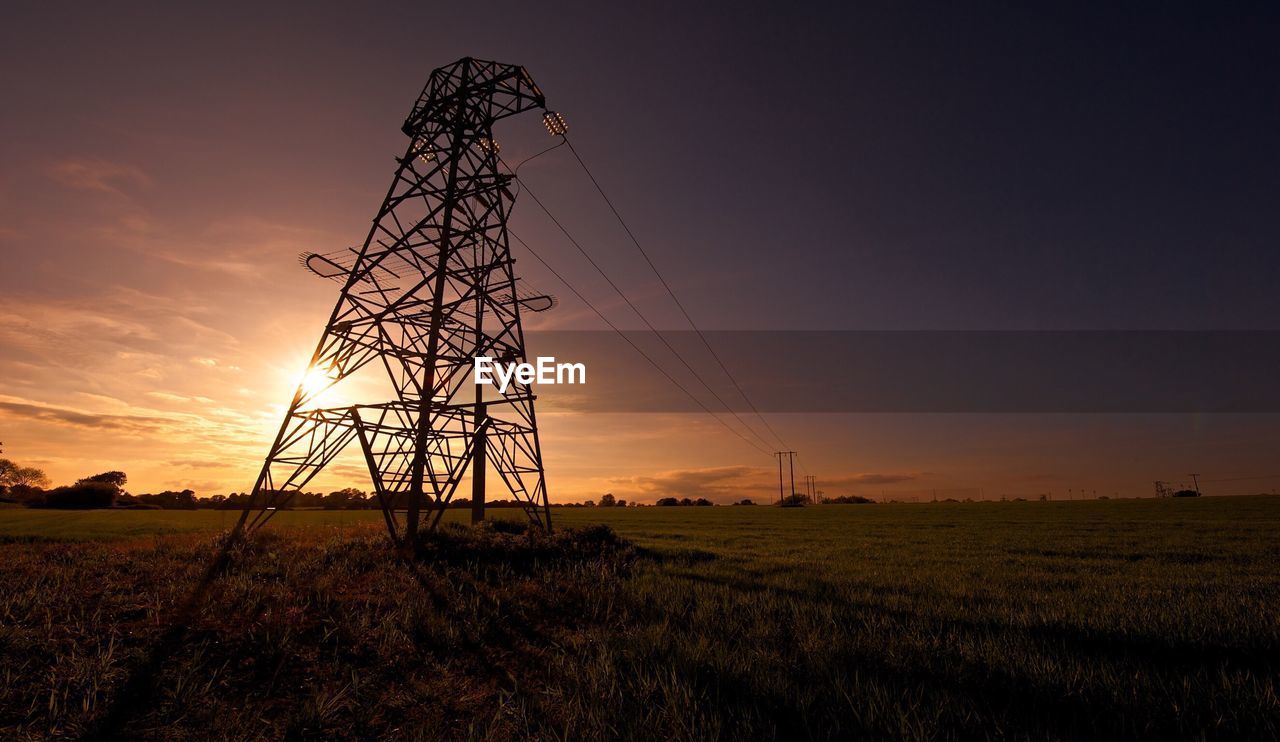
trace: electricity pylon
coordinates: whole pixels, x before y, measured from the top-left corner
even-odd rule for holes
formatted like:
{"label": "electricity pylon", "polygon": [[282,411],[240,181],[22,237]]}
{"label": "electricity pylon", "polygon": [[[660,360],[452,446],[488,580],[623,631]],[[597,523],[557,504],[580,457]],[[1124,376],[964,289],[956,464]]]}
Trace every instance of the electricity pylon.
{"label": "electricity pylon", "polygon": [[[364,244],[344,258],[306,253],[302,261],[316,273],[342,283],[340,296],[269,451],[237,529],[259,527],[354,440],[360,445],[392,541],[412,548],[422,527],[435,528],[469,467],[473,486],[473,516],[483,517],[486,471],[491,468],[534,523],[549,530],[551,523],[532,389],[514,381],[502,392],[472,383],[473,358],[484,355],[509,363],[527,360],[520,310],[547,308],[550,297],[532,297],[518,287],[508,241],[507,220],[514,197],[509,188],[511,176],[499,172],[498,147],[491,132],[495,121],[530,110],[544,109],[544,122],[551,134],[564,134],[564,118],[545,110],[545,99],[524,67],[466,58],[434,71],[401,129],[410,140]],[[392,389],[386,402],[322,409],[313,403],[320,394],[370,363],[384,370]]]}

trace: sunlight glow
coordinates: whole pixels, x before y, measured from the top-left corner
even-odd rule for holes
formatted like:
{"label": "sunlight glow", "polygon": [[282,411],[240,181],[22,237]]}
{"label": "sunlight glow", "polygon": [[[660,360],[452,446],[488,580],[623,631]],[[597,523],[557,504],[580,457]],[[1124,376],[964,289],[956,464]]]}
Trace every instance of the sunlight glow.
{"label": "sunlight glow", "polygon": [[326,393],[337,379],[337,370],[333,368],[311,367],[306,371],[299,384],[305,400],[318,402],[321,395],[330,396]]}

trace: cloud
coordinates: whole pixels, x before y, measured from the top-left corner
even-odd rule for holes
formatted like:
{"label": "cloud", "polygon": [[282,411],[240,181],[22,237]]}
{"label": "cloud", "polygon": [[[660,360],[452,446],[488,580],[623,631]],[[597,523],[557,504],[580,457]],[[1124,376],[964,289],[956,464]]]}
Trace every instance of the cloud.
{"label": "cloud", "polygon": [[37,421],[84,428],[122,430],[152,432],[165,429],[172,421],[165,418],[148,416],[103,414],[80,411],[68,408],[33,404],[21,402],[0,401],[0,414],[30,421]]}
{"label": "cloud", "polygon": [[88,190],[120,196],[126,195],[122,189],[131,186],[148,186],[152,180],[141,170],[132,166],[95,158],[71,158],[55,162],[49,169],[48,174],[51,179],[65,187],[80,190]]}
{"label": "cloud", "polygon": [[[708,468],[671,470],[654,475],[612,479],[607,482],[615,488],[615,494],[647,499],[673,496],[695,498],[701,497],[722,503],[747,498],[767,498],[776,499],[778,491],[777,469],[743,466],[725,466]],[[818,487],[828,496],[846,494],[848,489],[860,486],[878,486],[898,484],[928,478],[928,472],[866,472],[832,476],[818,476]],[[803,491],[801,482],[797,480],[797,487]]]}
{"label": "cloud", "polygon": [[174,480],[169,480],[164,483],[167,488],[178,491],[190,489],[199,496],[205,496],[222,488],[222,483],[214,481]]}
{"label": "cloud", "polygon": [[839,480],[835,480],[833,484],[864,485],[884,485],[901,483],[920,479],[922,475],[914,473],[861,473]]}
{"label": "cloud", "polygon": [[350,484],[345,486],[369,487],[370,474],[367,466],[353,464],[333,463],[328,466],[325,471],[332,477],[347,479],[351,480]]}
{"label": "cloud", "polygon": [[739,499],[761,489],[769,482],[770,469],[745,466],[718,467],[667,471],[653,476],[644,476],[612,480],[616,484],[630,485],[638,489],[641,495],[654,498],[671,496],[697,498],[702,497],[712,500],[726,501],[730,499]]}
{"label": "cloud", "polygon": [[223,462],[202,460],[182,459],[169,461],[168,464],[173,467],[202,469],[211,468],[225,468],[229,465]]}
{"label": "cloud", "polygon": [[299,270],[291,256],[320,247],[331,249],[346,244],[346,237],[315,227],[248,217],[238,217],[179,228],[161,219],[146,219],[144,229],[128,228],[131,224],[120,221],[109,226],[102,236],[110,238],[117,247],[199,273],[229,275],[241,282],[252,282],[278,289],[280,281],[289,280],[295,285],[328,286],[309,279]]}
{"label": "cloud", "polygon": [[189,404],[210,405],[215,404],[215,400],[201,395],[184,395],[161,391],[150,391],[145,393],[147,396],[161,401],[182,404]]}

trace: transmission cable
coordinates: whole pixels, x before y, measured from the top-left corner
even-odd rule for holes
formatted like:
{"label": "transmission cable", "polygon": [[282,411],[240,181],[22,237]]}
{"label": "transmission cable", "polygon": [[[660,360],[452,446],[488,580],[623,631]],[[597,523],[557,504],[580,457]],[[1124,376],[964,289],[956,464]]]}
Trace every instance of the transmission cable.
{"label": "transmission cable", "polygon": [[[708,383],[684,357],[647,318],[644,314],[619,286],[609,276],[536,194],[525,181],[520,181],[523,189],[564,235],[624,301],[644,324],[681,363],[733,418],[754,436],[767,446],[769,442],[762,436],[721,398]],[[513,178],[520,179],[513,172]]]}
{"label": "transmission cable", "polygon": [[1264,475],[1260,476],[1255,476],[1235,477],[1216,479],[1202,479],[1199,481],[1206,483],[1214,483],[1229,482],[1273,479],[1280,478],[1280,475]]}
{"label": "transmission cable", "polygon": [[634,245],[643,257],[689,325],[751,410],[784,449],[789,448],[756,407],[745,391],[698,327],[670,285],[651,258],[590,169],[566,135],[560,135],[575,158]]}
{"label": "transmission cable", "polygon": [[514,168],[510,168],[507,163],[499,158],[503,165],[508,167],[515,182],[517,187],[516,195],[518,195],[523,184],[518,175],[519,169],[526,164],[567,144],[567,139],[562,137],[560,142],[520,161]]}
{"label": "transmission cable", "polygon": [[652,366],[705,412],[731,432],[762,453],[771,456],[770,452],[760,446],[722,419],[669,373],[613,323],[565,277],[554,268],[536,251],[513,231],[508,228],[508,234],[543,265],[555,277]]}

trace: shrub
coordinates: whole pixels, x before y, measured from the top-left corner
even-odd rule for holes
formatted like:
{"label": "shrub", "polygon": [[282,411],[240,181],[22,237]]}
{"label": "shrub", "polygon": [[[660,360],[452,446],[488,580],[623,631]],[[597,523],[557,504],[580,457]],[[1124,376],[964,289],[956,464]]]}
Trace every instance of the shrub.
{"label": "shrub", "polygon": [[7,500],[31,507],[35,507],[44,503],[45,491],[38,487],[23,485],[13,485],[8,488]]}
{"label": "shrub", "polygon": [[45,493],[43,507],[73,509],[110,508],[114,503],[119,488],[107,482],[89,481],[81,481],[74,485],[55,488]]}
{"label": "shrub", "polygon": [[872,504],[876,501],[866,497],[850,495],[831,498],[823,498],[822,503],[825,504]]}

